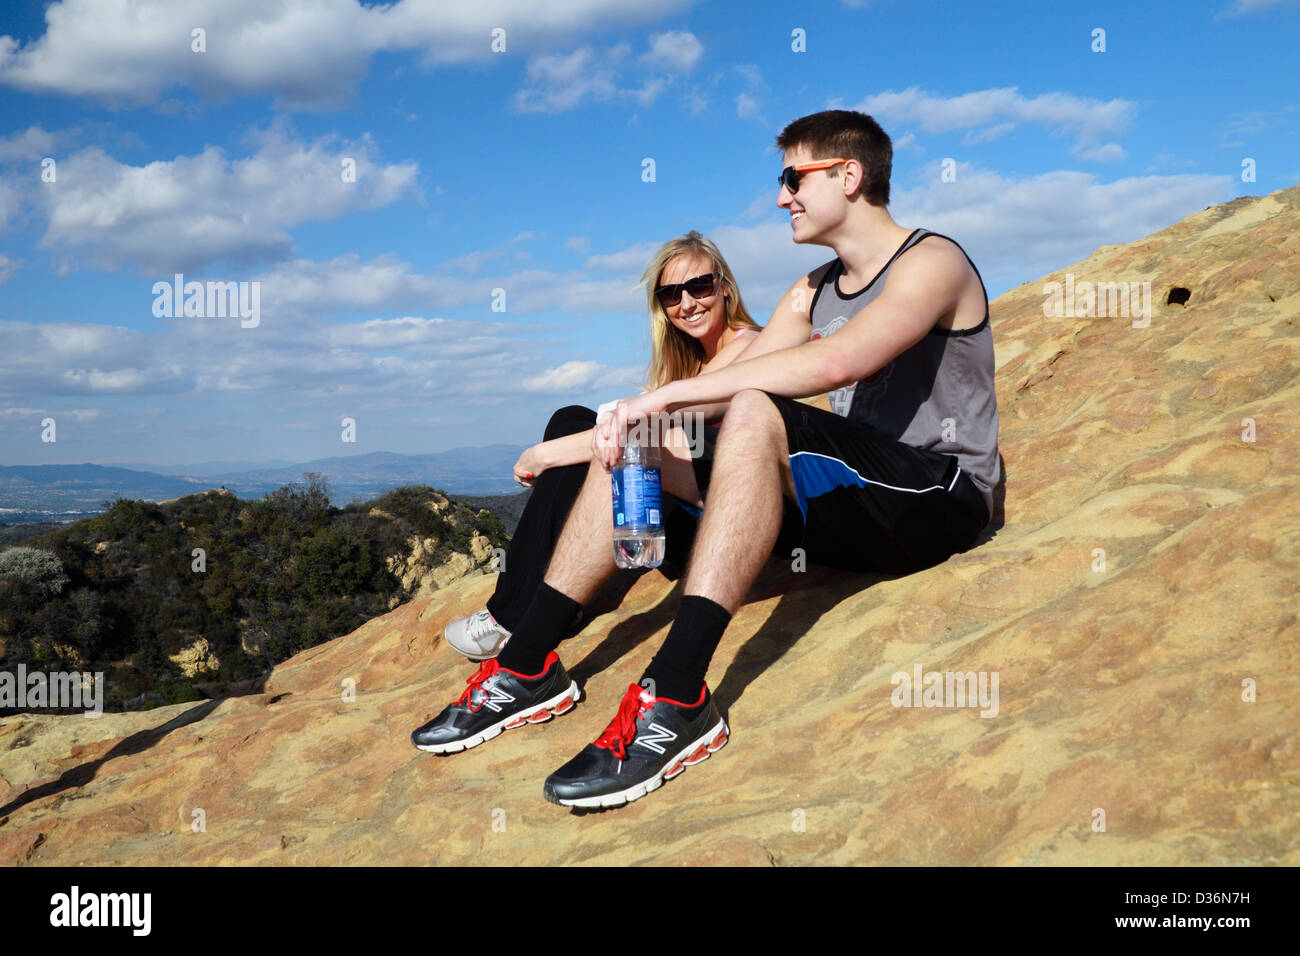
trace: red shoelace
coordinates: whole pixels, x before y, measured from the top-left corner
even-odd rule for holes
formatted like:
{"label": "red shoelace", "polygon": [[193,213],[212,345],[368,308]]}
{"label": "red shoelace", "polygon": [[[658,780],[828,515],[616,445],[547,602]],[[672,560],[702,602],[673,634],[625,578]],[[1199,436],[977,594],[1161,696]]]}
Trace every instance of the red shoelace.
{"label": "red shoelace", "polygon": [[[498,672],[499,664],[497,658],[491,658],[480,663],[478,670],[468,679],[466,688],[456,703],[460,706],[467,706],[472,714],[482,707],[483,700],[479,702],[477,706],[472,702],[472,693],[477,689],[481,691],[484,683]],[[489,696],[484,690],[484,700]]]}
{"label": "red shoelace", "polygon": [[611,750],[620,761],[626,758],[626,747],[634,740],[636,731],[636,721],[652,706],[655,701],[642,698],[644,688],[632,683],[622,699],[617,714],[602,734],[595,742],[595,746]]}

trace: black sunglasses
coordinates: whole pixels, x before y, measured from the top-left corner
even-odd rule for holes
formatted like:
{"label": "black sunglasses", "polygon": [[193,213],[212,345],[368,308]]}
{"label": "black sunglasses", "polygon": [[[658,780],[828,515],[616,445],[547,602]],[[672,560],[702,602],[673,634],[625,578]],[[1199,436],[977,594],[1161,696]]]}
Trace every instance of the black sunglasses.
{"label": "black sunglasses", "polygon": [[680,304],[683,290],[687,291],[695,299],[702,299],[715,295],[717,291],[717,278],[715,274],[709,273],[692,278],[684,283],[661,286],[655,289],[655,295],[661,305],[666,308]]}

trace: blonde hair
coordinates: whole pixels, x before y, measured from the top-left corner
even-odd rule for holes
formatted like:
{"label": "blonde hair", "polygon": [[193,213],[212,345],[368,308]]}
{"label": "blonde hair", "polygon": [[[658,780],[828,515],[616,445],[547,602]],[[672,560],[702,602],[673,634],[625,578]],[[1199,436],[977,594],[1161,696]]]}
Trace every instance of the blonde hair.
{"label": "blonde hair", "polygon": [[648,311],[650,316],[652,353],[646,376],[648,389],[654,389],[676,380],[692,377],[698,373],[705,360],[704,350],[698,341],[673,325],[654,293],[666,265],[677,255],[697,255],[709,259],[712,273],[718,278],[718,294],[725,295],[726,327],[733,330],[745,329],[762,330],[746,309],[733,273],[715,244],[693,229],[687,234],[664,243],[655,254],[641,279],[646,288]]}

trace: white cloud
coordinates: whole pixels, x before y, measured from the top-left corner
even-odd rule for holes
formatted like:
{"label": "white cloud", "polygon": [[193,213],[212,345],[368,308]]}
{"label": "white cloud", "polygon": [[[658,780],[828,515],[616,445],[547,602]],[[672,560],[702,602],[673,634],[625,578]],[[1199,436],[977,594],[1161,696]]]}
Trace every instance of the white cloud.
{"label": "white cloud", "polygon": [[759,220],[772,218],[779,210],[775,203],[772,190],[764,188],[756,193],[754,198],[740,214],[739,219],[743,222],[753,222]]}
{"label": "white cloud", "polygon": [[422,346],[435,346],[441,351],[448,345],[472,339],[481,339],[489,335],[506,336],[515,331],[515,327],[505,323],[491,323],[449,320],[444,318],[408,317],[393,319],[370,319],[362,322],[328,326],[325,333],[330,347],[381,350],[401,349],[405,351]]}
{"label": "white cloud", "polygon": [[1126,151],[1116,143],[1111,142],[1098,146],[1079,150],[1078,154],[1081,159],[1094,162],[1119,162],[1125,160],[1128,155]]}
{"label": "white cloud", "polygon": [[683,105],[691,115],[697,117],[706,112],[709,107],[709,100],[705,97],[697,90],[691,90],[683,95]]}
{"label": "white cloud", "polygon": [[614,78],[615,68],[628,52],[627,45],[621,45],[603,53],[584,47],[566,55],[545,55],[530,60],[527,66],[527,86],[516,93],[515,104],[521,112],[560,112],[574,108],[584,99],[607,101],[614,98],[619,91]]}
{"label": "white cloud", "polygon": [[[702,47],[692,34],[683,31],[652,35],[649,51],[634,61],[630,60],[630,47],[624,43],[601,51],[585,46],[566,54],[550,54],[534,57],[527,63],[525,85],[515,93],[514,107],[521,112],[558,113],[573,109],[585,101],[607,102],[618,100],[631,100],[643,106],[650,105],[679,75],[689,72],[702,53]],[[644,74],[637,84],[623,85],[619,76],[639,68]]]}
{"label": "white cloud", "polygon": [[686,31],[669,31],[663,33],[655,34],[650,37],[650,51],[642,56],[643,62],[655,69],[678,73],[690,72],[703,54],[703,47],[699,40],[691,33]]}
{"label": "white cloud", "polygon": [[522,381],[522,390],[529,393],[544,394],[576,393],[601,388],[625,387],[634,388],[639,384],[643,374],[642,369],[613,367],[594,361],[570,361]]}
{"label": "white cloud", "polygon": [[1016,87],[983,90],[952,97],[933,95],[914,86],[899,92],[889,91],[867,97],[853,108],[872,115],[884,125],[914,123],[926,132],[937,134],[967,129],[966,142],[975,142],[995,138],[1022,124],[1035,124],[1072,137],[1075,141],[1073,151],[1082,158],[1112,162],[1122,149],[1116,144],[1103,141],[1123,131],[1133,119],[1136,109],[1131,101],[1119,99],[1105,101],[1086,99],[1063,93],[1049,93],[1029,98],[1022,96]]}
{"label": "white cloud", "polygon": [[259,390],[277,395],[277,401],[308,400],[311,396],[353,394],[374,396],[379,402],[433,391],[444,396],[466,394],[475,380],[517,385],[545,369],[545,341],[528,350],[518,347],[529,335],[520,325],[416,317],[335,324],[285,324],[267,320],[255,330],[243,330],[237,321],[214,319],[171,319],[149,334],[104,324],[50,321],[35,323],[0,321],[0,404],[52,396],[111,394],[142,397],[160,393],[241,392]]}
{"label": "white cloud", "polygon": [[1181,156],[1167,152],[1161,152],[1152,157],[1152,162],[1143,170],[1148,173],[1195,168],[1197,161],[1187,156]]}
{"label": "white cloud", "polygon": [[153,338],[123,327],[81,322],[55,322],[29,323],[0,320],[0,396],[30,396],[48,394],[154,393],[180,391],[189,387],[189,379],[172,356],[158,349]]}
{"label": "white cloud", "polygon": [[[279,264],[256,277],[261,283],[263,315],[277,309],[311,322],[316,315],[362,310],[427,309],[477,305],[487,310],[494,302],[494,289],[504,289],[507,316],[524,315],[554,308],[575,316],[642,312],[641,292],[635,287],[646,262],[637,262],[635,269],[609,278],[593,278],[581,272],[560,273],[537,268],[489,275],[468,274],[444,264],[427,273],[414,271],[410,264],[387,255],[364,261],[355,254],[346,254],[327,261],[295,260]],[[451,261],[463,265],[474,257],[473,252]],[[636,260],[636,255],[627,255],[627,265]]]}
{"label": "white cloud", "polygon": [[[292,245],[287,229],[306,221],[331,219],[353,211],[378,208],[412,191],[419,167],[413,163],[382,165],[373,158],[375,147],[368,135],[350,143],[330,136],[305,144],[275,127],[257,135],[258,152],[242,159],[229,159],[219,148],[208,146],[202,153],[136,167],[118,162],[94,146],[61,161],[58,186],[31,194],[48,210],[48,226],[40,245],[70,256],[83,252],[99,267],[116,268],[132,265],[150,274],[193,271],[220,261],[242,266],[289,257]],[[356,182],[342,182],[342,159],[356,160]]]}
{"label": "white cloud", "polygon": [[[44,321],[38,324],[0,321],[0,404],[44,396],[181,394],[169,407],[179,408],[190,398],[219,403],[221,395],[272,394],[277,404],[312,403],[346,396],[363,398],[379,409],[444,400],[493,405],[511,394],[574,394],[588,388],[626,389],[638,382],[640,372],[602,363],[556,366],[556,359],[571,356],[570,347],[550,326],[522,325],[515,317],[550,308],[571,316],[639,314],[645,309],[633,276],[612,268],[610,277],[594,278],[585,270],[561,274],[537,269],[491,276],[467,276],[473,252],[423,273],[390,256],[366,260],[352,253],[326,262],[292,259],[253,277],[262,287],[262,321],[255,330],[225,319],[179,318],[158,321],[148,333],[91,322]],[[418,314],[340,322],[331,319],[346,312],[387,310],[402,302],[427,310],[442,301],[488,305],[495,286],[507,289],[509,314],[463,321]],[[139,293],[139,312],[151,307],[152,294],[145,283]],[[537,237],[524,233],[503,242],[508,250]],[[635,255],[637,277],[644,264],[640,250]]]}
{"label": "white cloud", "polygon": [[739,93],[736,98],[736,114],[738,118],[756,120],[762,122],[763,118],[758,99],[747,93]]}
{"label": "white cloud", "polygon": [[439,291],[439,282],[434,276],[415,274],[409,264],[387,255],[364,261],[356,253],[349,253],[324,261],[297,259],[275,265],[257,278],[261,283],[263,307],[279,307],[308,312],[328,309],[341,311],[401,309],[431,303]]}
{"label": "white cloud", "polygon": [[1289,7],[1300,6],[1300,0],[1236,0],[1234,6],[1227,11],[1226,15],[1233,16],[1251,13],[1275,7]]}
{"label": "white cloud", "polygon": [[585,269],[634,273],[639,277],[662,243],[646,240],[613,253],[594,255],[587,258],[583,265]]}
{"label": "white cloud", "polygon": [[499,248],[484,250],[475,250],[443,262],[440,267],[441,271],[462,272],[471,275],[481,272],[487,264],[504,259],[504,250]]}
{"label": "white cloud", "polygon": [[922,169],[920,184],[895,191],[890,210],[895,220],[907,226],[923,226],[949,236],[962,245],[975,262],[990,289],[1012,287],[1084,258],[1102,245],[1132,241],[1166,227],[1192,213],[1232,197],[1234,183],[1231,176],[1180,175],[1128,177],[1103,184],[1094,174],[1078,171],[1055,171],[1024,179],[1009,179],[994,171],[958,163],[955,182],[941,182],[937,164]]}
{"label": "white cloud", "polygon": [[762,111],[762,98],[769,90],[757,65],[747,63],[733,65],[732,71],[744,79],[744,90],[735,96],[737,118],[754,120],[768,126]]}
{"label": "white cloud", "polygon": [[[195,0],[62,0],[46,8],[46,33],[25,45],[12,36],[0,37],[0,81],[34,93],[58,93],[129,105],[156,103],[169,90],[184,86],[210,97],[270,94],[284,107],[334,107],[348,100],[377,52],[413,50],[428,65],[491,61],[490,39],[493,28],[506,28],[507,50],[517,52],[622,25],[662,18],[688,5],[689,0],[664,0],[651,6],[626,4],[623,0],[556,0],[540,5],[527,0],[490,0],[469,4],[449,4],[442,0],[403,0],[387,5],[363,5],[356,0]],[[192,29],[204,28],[206,52],[192,52]]]}
{"label": "white cloud", "polygon": [[0,252],[0,286],[8,281],[18,270],[22,265],[22,260],[12,260],[6,255]]}
{"label": "white cloud", "polygon": [[1015,123],[999,123],[994,125],[975,130],[969,131],[963,135],[962,140],[964,145],[972,145],[984,142],[989,142],[1001,137],[1015,128]]}
{"label": "white cloud", "polygon": [[56,135],[38,126],[31,126],[25,131],[6,137],[0,137],[0,162],[27,162],[36,161],[49,156],[53,152],[56,139]]}
{"label": "white cloud", "polygon": [[92,392],[139,392],[150,383],[144,371],[135,367],[104,371],[96,367],[89,369],[67,369],[62,374],[64,382],[72,390],[84,390]]}
{"label": "white cloud", "polygon": [[1287,104],[1271,110],[1256,109],[1237,114],[1230,118],[1218,132],[1220,148],[1244,147],[1248,141],[1269,130],[1294,128],[1296,120],[1292,115],[1300,106],[1296,104]]}
{"label": "white cloud", "polygon": [[11,217],[15,217],[20,205],[19,193],[16,188],[0,180],[0,231],[7,230]]}

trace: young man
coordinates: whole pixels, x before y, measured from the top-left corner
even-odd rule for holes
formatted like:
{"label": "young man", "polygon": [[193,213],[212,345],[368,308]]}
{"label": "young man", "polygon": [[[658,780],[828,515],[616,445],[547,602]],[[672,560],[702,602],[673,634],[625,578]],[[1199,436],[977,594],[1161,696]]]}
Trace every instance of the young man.
{"label": "young man", "polygon": [[[708,664],[730,620],[768,556],[803,547],[808,561],[844,569],[907,573],[934,565],[971,546],[990,520],[993,489],[1000,479],[993,350],[986,294],[975,266],[952,239],[896,225],[887,209],[893,146],[870,116],[836,109],[795,120],[776,139],[785,159],[777,205],[789,211],[794,242],[828,245],[838,257],[795,282],[742,358],[723,370],[679,381],[619,403],[615,414],[596,427],[594,461],[526,618],[497,659],[484,662],[459,700],[411,735],[421,749],[445,754],[474,746],[506,730],[571,709],[579,694],[554,653],[568,624],[613,570],[609,475],[630,422],[689,407],[726,415],[713,453],[693,460],[666,450],[662,485],[684,501],[707,502],[691,553],[678,616],[639,684],[629,687],[614,719],[599,738],[547,779],[543,793],[550,801],[572,806],[613,806],[638,798],[724,745],[729,732],[704,682]],[[829,391],[831,413],[794,400]]]}

